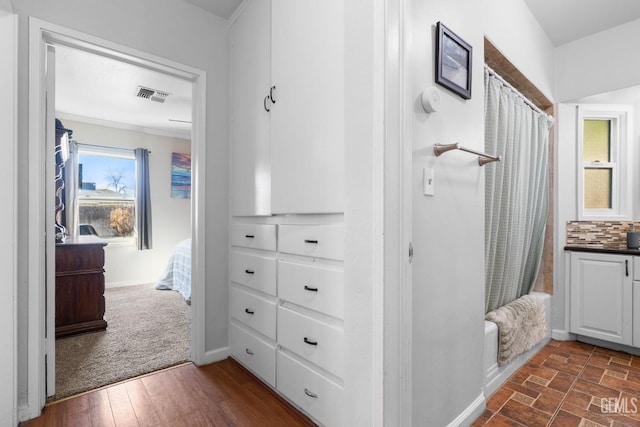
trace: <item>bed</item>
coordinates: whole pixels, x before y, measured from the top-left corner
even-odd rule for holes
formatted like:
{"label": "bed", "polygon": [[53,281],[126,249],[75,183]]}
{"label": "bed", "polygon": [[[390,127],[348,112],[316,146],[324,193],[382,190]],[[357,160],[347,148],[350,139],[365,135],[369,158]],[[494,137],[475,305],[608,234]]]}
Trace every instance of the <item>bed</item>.
{"label": "bed", "polygon": [[187,303],[190,304],[191,300],[191,239],[186,239],[175,246],[170,256],[165,270],[162,276],[155,284],[155,288],[161,290],[174,290],[180,292]]}

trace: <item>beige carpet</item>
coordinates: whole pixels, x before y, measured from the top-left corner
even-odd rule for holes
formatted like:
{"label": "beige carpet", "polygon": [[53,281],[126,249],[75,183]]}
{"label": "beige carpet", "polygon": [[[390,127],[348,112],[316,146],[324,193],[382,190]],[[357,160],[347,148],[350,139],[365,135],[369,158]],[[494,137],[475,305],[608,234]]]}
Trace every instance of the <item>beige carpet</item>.
{"label": "beige carpet", "polygon": [[156,290],[152,284],[110,288],[105,291],[107,330],[99,332],[85,334],[56,340],[56,395],[48,400],[56,400],[187,361],[189,357],[190,331],[190,308],[179,293],[171,290]]}

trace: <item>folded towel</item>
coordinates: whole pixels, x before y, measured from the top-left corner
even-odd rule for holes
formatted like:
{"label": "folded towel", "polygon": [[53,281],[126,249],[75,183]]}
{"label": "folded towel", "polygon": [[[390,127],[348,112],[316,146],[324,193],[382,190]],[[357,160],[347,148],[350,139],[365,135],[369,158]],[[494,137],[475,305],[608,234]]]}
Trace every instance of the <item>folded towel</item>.
{"label": "folded towel", "polygon": [[498,352],[498,364],[502,365],[518,355],[530,349],[542,340],[549,333],[549,327],[546,322],[544,305],[542,301],[529,295],[526,295],[518,299],[486,314],[485,320],[491,321],[497,324],[499,341]]}

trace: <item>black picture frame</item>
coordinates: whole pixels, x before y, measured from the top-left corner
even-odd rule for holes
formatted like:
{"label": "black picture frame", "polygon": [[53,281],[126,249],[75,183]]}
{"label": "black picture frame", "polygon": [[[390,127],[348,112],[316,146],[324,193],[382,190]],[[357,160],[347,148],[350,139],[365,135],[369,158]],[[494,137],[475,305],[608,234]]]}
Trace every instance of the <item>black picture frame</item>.
{"label": "black picture frame", "polygon": [[465,99],[471,99],[472,77],[472,46],[466,42],[439,21],[436,28],[436,58],[435,81]]}

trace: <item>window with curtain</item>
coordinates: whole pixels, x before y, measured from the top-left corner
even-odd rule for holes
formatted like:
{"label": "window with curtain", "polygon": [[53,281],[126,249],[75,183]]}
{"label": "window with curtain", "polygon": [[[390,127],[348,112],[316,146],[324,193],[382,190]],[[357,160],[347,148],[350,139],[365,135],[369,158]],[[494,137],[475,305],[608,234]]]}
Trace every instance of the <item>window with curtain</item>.
{"label": "window with curtain", "polygon": [[78,149],[78,225],[80,234],[94,234],[105,239],[131,239],[135,238],[136,216],[136,191],[135,158],[133,150],[127,150],[103,148],[86,148],[81,145]]}

